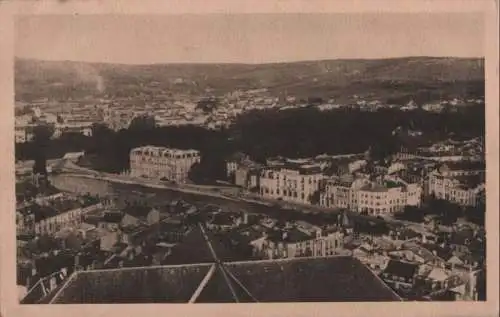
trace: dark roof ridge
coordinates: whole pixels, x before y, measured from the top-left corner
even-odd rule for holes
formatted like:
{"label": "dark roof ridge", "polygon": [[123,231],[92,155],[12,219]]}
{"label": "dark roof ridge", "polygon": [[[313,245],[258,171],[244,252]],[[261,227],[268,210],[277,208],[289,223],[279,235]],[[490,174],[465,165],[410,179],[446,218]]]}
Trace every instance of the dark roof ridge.
{"label": "dark roof ridge", "polygon": [[243,284],[237,277],[233,275],[231,271],[226,268],[224,263],[221,263],[221,268],[239,285],[250,298],[256,302],[258,302],[258,300],[252,294]]}
{"label": "dark roof ridge", "polygon": [[313,259],[332,258],[350,258],[353,256],[341,254],[334,254],[336,255],[320,256],[299,257],[281,258],[272,259],[256,260],[234,261],[226,261],[225,264],[233,265],[234,264],[243,264],[252,263],[250,264],[259,263],[268,263],[279,262],[300,261],[309,260]]}

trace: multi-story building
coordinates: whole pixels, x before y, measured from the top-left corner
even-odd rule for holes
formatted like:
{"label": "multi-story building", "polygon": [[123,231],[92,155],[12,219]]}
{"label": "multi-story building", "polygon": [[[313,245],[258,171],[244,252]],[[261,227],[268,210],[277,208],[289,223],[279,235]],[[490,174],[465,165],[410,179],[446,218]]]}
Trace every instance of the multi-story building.
{"label": "multi-story building", "polygon": [[226,169],[227,177],[229,177],[233,176],[238,168],[239,167],[244,164],[245,166],[246,164],[244,163],[252,163],[247,155],[238,152],[238,153],[233,154],[230,158],[226,160]]}
{"label": "multi-story building", "polygon": [[258,189],[259,183],[260,166],[241,166],[235,171],[234,176],[234,184],[241,187],[252,190],[254,189]]}
{"label": "multi-story building", "polygon": [[420,206],[421,202],[422,189],[420,185],[416,184],[409,184],[402,181],[385,180],[381,182],[372,182],[364,186],[357,191],[357,206],[353,206],[356,211],[361,212],[366,212],[371,215],[381,215],[393,213],[403,210],[405,206]]}
{"label": "multi-story building", "polygon": [[344,243],[344,234],[338,231],[327,233],[322,233],[320,229],[315,235],[311,236],[295,228],[287,230],[274,232],[266,237],[256,254],[268,259],[316,256],[315,257],[329,256],[337,254],[345,254]]}
{"label": "multi-story building", "polygon": [[464,206],[477,206],[481,201],[483,197],[485,189],[484,176],[485,178],[485,171],[484,164],[473,162],[462,162],[460,163],[447,163],[443,165],[429,174],[428,185],[428,194],[434,196],[439,199],[443,199]]}
{"label": "multi-story building", "polygon": [[433,171],[429,177],[428,186],[429,194],[434,196],[438,199],[443,199],[464,206],[476,206],[480,203],[485,190],[485,183],[480,181],[479,176],[471,175],[473,176],[460,176],[452,177],[443,175],[437,171]]}
{"label": "multi-story building", "polygon": [[100,202],[96,204],[85,207],[79,207],[63,211],[59,211],[47,208],[39,211],[41,212],[35,212],[35,221],[34,228],[35,234],[45,234],[52,235],[64,228],[72,227],[77,228],[82,222],[82,215],[99,209],[104,207]]}
{"label": "multi-story building", "polygon": [[263,197],[305,204],[309,204],[314,203],[314,195],[318,194],[323,181],[326,177],[317,166],[311,166],[303,165],[298,167],[285,167],[273,169],[266,169],[261,172],[260,177],[260,193]]}
{"label": "multi-story building", "polygon": [[134,177],[141,177],[161,179],[183,183],[187,180],[189,171],[194,164],[200,162],[200,153],[196,150],[188,150],[172,149],[163,147],[149,146],[142,147],[133,149],[130,154],[130,174]]}
{"label": "multi-story building", "polygon": [[366,178],[356,178],[349,176],[345,177],[332,178],[327,180],[324,189],[321,193],[320,200],[320,206],[328,208],[341,208],[350,209],[357,206],[357,191],[363,186],[369,184],[369,180]]}
{"label": "multi-story building", "polygon": [[348,179],[343,178],[328,180],[321,194],[320,205],[329,208],[344,208],[359,212],[366,212],[372,215],[379,215],[397,212],[407,206],[420,206],[422,189],[419,184],[409,184],[394,177],[386,177],[386,179],[377,181],[372,181],[366,178]]}

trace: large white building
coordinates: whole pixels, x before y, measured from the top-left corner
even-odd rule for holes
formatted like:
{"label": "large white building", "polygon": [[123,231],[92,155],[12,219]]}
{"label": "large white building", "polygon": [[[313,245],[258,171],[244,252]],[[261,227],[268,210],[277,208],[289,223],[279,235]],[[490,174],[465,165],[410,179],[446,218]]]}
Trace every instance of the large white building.
{"label": "large white building", "polygon": [[184,183],[187,179],[189,171],[194,164],[200,162],[200,153],[196,150],[187,150],[171,149],[163,147],[151,146],[142,147],[133,149],[130,154],[130,174],[134,177],[144,177],[149,178],[164,179],[177,182],[178,183]]}
{"label": "large white building", "polygon": [[372,182],[364,186],[357,191],[357,205],[353,208],[359,212],[366,212],[370,215],[379,215],[390,214],[402,211],[405,206],[421,206],[422,188],[417,184],[410,184],[399,181],[386,180],[380,183],[378,182]]}
{"label": "large white building", "polygon": [[297,203],[308,204],[312,203],[313,195],[320,190],[321,183],[326,177],[317,166],[310,166],[304,165],[299,167],[286,167],[263,170],[260,175],[260,193],[263,197],[275,199],[281,199],[284,201],[288,201]]}
{"label": "large white building", "polygon": [[384,180],[372,181],[366,178],[353,178],[349,179],[345,178],[331,179],[327,180],[324,189],[321,194],[320,205],[329,208],[344,208],[359,212],[366,212],[371,215],[379,215],[388,214],[400,211],[406,206],[419,206],[421,202],[422,188],[417,184],[409,184],[401,180],[394,177],[386,177]]}
{"label": "large white building", "polygon": [[434,196],[438,199],[443,199],[464,206],[477,206],[484,198],[485,189],[484,176],[484,170],[478,169],[453,169],[446,165],[435,170],[429,174],[428,187],[429,194]]}
{"label": "large white building", "polygon": [[345,175],[341,177],[330,178],[326,182],[324,188],[321,193],[320,200],[320,206],[328,208],[340,208],[349,209],[357,207],[357,192],[360,188],[369,184],[370,182],[367,178],[359,177],[355,178],[350,175]]}

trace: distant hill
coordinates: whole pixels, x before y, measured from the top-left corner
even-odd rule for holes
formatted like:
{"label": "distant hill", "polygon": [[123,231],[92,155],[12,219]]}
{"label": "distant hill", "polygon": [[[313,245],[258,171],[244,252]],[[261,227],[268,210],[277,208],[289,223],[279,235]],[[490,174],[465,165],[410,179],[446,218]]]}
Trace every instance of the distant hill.
{"label": "distant hill", "polygon": [[195,94],[201,96],[207,95],[207,90],[219,94],[241,89],[268,88],[273,95],[286,94],[304,98],[311,97],[345,99],[353,94],[380,99],[416,98],[431,99],[453,96],[473,97],[484,95],[484,59],[445,58],[425,57],[368,60],[333,60],[262,64],[171,64],[129,65],[73,62],[67,61],[58,62],[17,59],[15,63],[15,78],[16,100],[30,100],[43,97],[64,99],[68,97],[76,98],[90,94],[102,93],[113,96],[141,96],[183,93]]}

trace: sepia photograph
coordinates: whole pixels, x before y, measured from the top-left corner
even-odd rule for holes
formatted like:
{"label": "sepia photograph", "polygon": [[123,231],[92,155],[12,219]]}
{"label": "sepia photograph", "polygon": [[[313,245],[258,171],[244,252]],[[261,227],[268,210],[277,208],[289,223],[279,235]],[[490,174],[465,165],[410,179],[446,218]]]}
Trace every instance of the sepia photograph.
{"label": "sepia photograph", "polygon": [[19,305],[47,304],[298,303],[395,302],[483,302],[491,298],[487,291],[488,271],[499,269],[487,265],[486,245],[488,213],[499,213],[487,206],[487,170],[494,162],[486,155],[487,107],[499,108],[486,97],[486,20],[483,12],[378,12],[158,14],[18,14],[13,17],[13,87],[14,123],[15,203],[15,260],[16,297]]}

